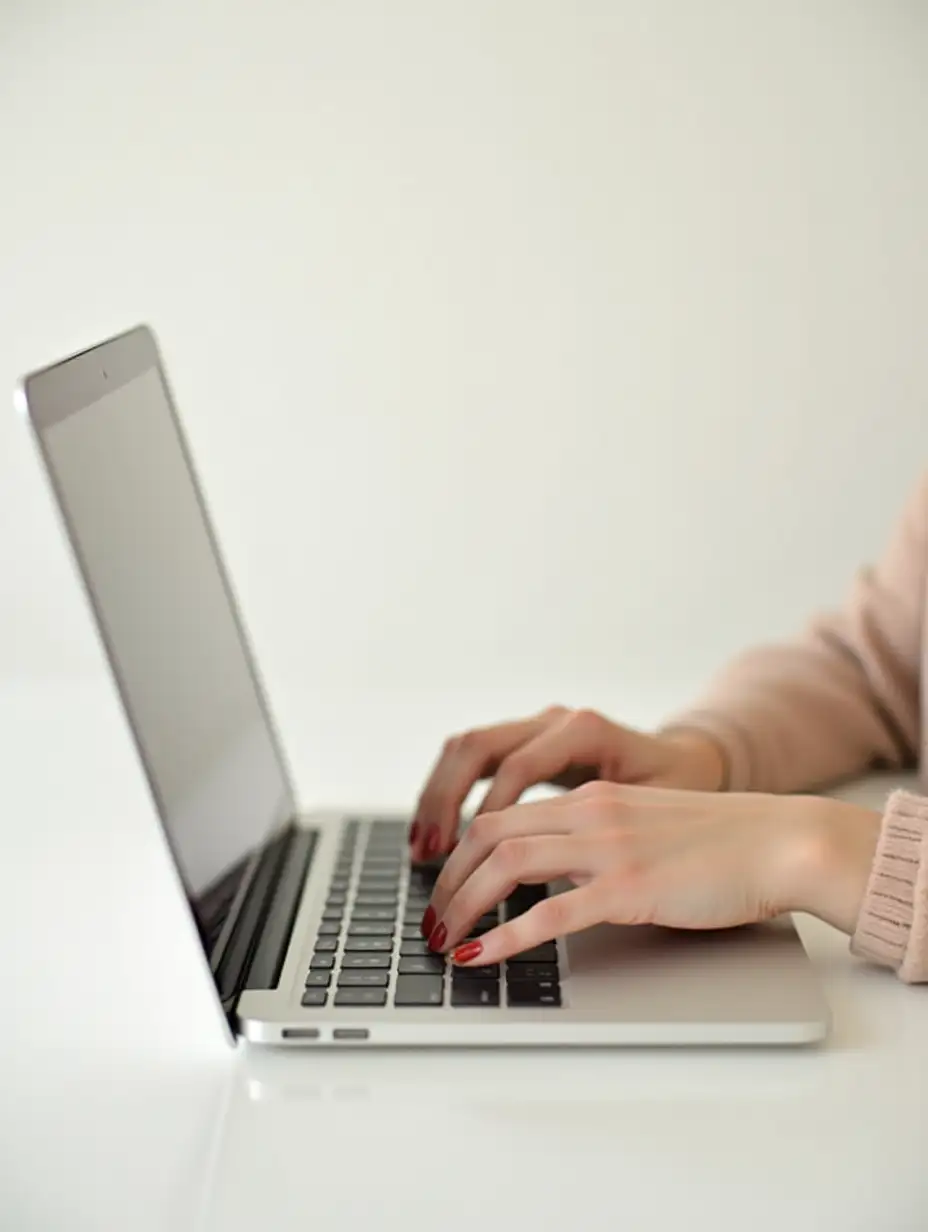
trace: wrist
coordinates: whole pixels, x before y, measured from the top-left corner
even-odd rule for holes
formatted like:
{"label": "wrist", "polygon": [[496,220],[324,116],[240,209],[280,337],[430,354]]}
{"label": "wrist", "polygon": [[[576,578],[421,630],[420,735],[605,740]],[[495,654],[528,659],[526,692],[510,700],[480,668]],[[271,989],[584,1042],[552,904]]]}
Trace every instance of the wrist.
{"label": "wrist", "polygon": [[667,730],[659,737],[669,749],[672,759],[671,777],[673,786],[680,789],[710,792],[717,792],[725,789],[728,775],[726,755],[718,742],[699,731],[687,729]]}
{"label": "wrist", "polygon": [[849,935],[853,933],[863,903],[880,833],[881,814],[855,805],[821,797],[794,797],[780,801],[791,809],[791,819],[780,831],[784,841],[783,859],[778,863],[782,879],[780,898],[783,911],[802,912],[816,917]]}

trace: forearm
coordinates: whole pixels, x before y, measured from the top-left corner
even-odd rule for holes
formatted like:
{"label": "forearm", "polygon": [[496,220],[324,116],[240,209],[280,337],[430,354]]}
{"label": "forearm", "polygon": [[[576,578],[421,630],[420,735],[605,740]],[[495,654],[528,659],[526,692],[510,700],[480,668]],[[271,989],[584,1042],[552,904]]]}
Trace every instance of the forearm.
{"label": "forearm", "polygon": [[903,768],[914,760],[919,719],[917,671],[896,671],[889,655],[871,654],[869,675],[858,659],[837,647],[826,629],[815,629],[805,638],[795,643],[759,649],[740,656],[721,674],[694,707],[675,718],[667,727],[701,733],[723,749],[728,790],[748,790],[784,794],[812,791],[876,767]]}
{"label": "forearm", "polygon": [[787,793],[809,791],[875,767],[900,768],[914,762],[920,736],[920,685],[926,580],[928,566],[928,474],[913,491],[875,568],[861,570],[840,610],[819,618],[799,639],[744,654],[721,673],[698,704],[674,720],[674,726],[699,730],[718,741],[726,755],[729,789]]}

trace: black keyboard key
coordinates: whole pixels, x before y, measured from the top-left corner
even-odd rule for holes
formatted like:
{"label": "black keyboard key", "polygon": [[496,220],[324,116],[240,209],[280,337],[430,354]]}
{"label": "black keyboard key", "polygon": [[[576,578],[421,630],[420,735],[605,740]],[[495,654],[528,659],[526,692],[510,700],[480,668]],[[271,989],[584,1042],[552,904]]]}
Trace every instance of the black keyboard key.
{"label": "black keyboard key", "polygon": [[301,1005],[304,1007],[317,1007],[324,1006],[326,1002],[328,994],[327,988],[321,987],[307,987],[301,998]]}
{"label": "black keyboard key", "polygon": [[340,906],[326,907],[322,915],[323,920],[331,922],[340,922],[343,916],[344,908]]}
{"label": "black keyboard key", "polygon": [[445,968],[445,963],[443,957],[434,955],[414,957],[400,957],[398,969],[400,975],[430,975],[441,974]]}
{"label": "black keyboard key", "polygon": [[409,877],[410,885],[417,885],[426,888],[431,889],[437,880],[439,875],[439,870],[432,866],[420,865],[416,865],[410,868]]}
{"label": "black keyboard key", "polygon": [[340,933],[342,929],[341,923],[337,921],[323,921],[320,925],[318,931],[319,936],[333,936],[337,937]]}
{"label": "black keyboard key", "polygon": [[507,979],[510,981],[527,980],[531,981],[546,980],[557,982],[559,978],[557,963],[531,963],[515,962],[507,967]]}
{"label": "black keyboard key", "polygon": [[353,969],[389,969],[391,962],[391,954],[379,953],[347,953],[342,960],[342,970]]}
{"label": "black keyboard key", "polygon": [[386,1004],[387,990],[383,988],[367,987],[344,987],[337,990],[334,1003],[336,1007],[344,1006],[365,1007],[381,1007]]}
{"label": "black keyboard key", "polygon": [[330,892],[326,905],[330,907],[337,906],[341,907],[345,904],[347,896],[345,892]]}
{"label": "black keyboard key", "polygon": [[457,981],[477,981],[498,980],[500,975],[500,964],[488,964],[483,966],[471,967],[452,967],[453,978]]}
{"label": "black keyboard key", "polygon": [[515,1007],[557,1007],[561,1005],[561,996],[559,986],[554,981],[517,981],[507,985],[507,997],[509,1005]]}
{"label": "black keyboard key", "polygon": [[506,919],[511,920],[531,909],[536,904],[544,900],[547,896],[547,888],[543,886],[523,886],[518,887],[505,902]]}
{"label": "black keyboard key", "polygon": [[387,987],[389,980],[389,973],[384,971],[343,970],[338,975],[338,987]]}
{"label": "black keyboard key", "polygon": [[350,882],[349,877],[336,877],[330,884],[329,888],[330,892],[340,893],[348,890]]}
{"label": "black keyboard key", "polygon": [[392,951],[393,945],[392,937],[372,936],[365,935],[361,936],[349,936],[345,944],[346,952],[360,953],[365,952],[383,952],[388,953]]}
{"label": "black keyboard key", "polygon": [[315,946],[316,953],[328,953],[335,952],[338,947],[338,938],[330,936],[320,936],[317,940]]}
{"label": "black keyboard key", "polygon": [[352,922],[369,920],[376,921],[394,921],[397,913],[393,907],[379,907],[357,906],[352,911]]}
{"label": "black keyboard key", "polygon": [[312,959],[310,966],[312,970],[330,970],[334,968],[334,957],[330,954],[315,954]]}
{"label": "black keyboard key", "polygon": [[308,972],[305,983],[307,987],[328,987],[331,979],[331,972],[322,970],[317,970]]}
{"label": "black keyboard key", "polygon": [[395,927],[393,921],[361,920],[357,922],[352,922],[348,932],[349,937],[366,935],[372,937],[392,937]]}
{"label": "black keyboard key", "polygon": [[547,942],[531,948],[509,959],[508,963],[557,963],[557,945],[553,942]]}
{"label": "black keyboard key", "polygon": [[395,895],[389,894],[377,894],[369,893],[364,895],[358,894],[355,901],[357,906],[364,907],[395,907],[397,901]]}
{"label": "black keyboard key", "polygon": [[402,929],[402,941],[417,941],[422,939],[421,922],[408,925],[404,925]]}
{"label": "black keyboard key", "polygon": [[358,883],[358,893],[369,893],[380,894],[393,893],[399,885],[399,878],[395,876],[388,876],[380,874],[362,874]]}
{"label": "black keyboard key", "polygon": [[451,1006],[456,1007],[469,1008],[496,1007],[500,1006],[500,989],[497,981],[456,980],[452,982],[451,997]]}
{"label": "black keyboard key", "polygon": [[432,954],[427,942],[422,938],[420,933],[417,939],[402,941],[400,953],[402,957],[414,957],[430,955]]}
{"label": "black keyboard key", "polygon": [[443,995],[443,981],[440,975],[401,974],[397,980],[393,1002],[396,1007],[434,1007],[442,1005]]}

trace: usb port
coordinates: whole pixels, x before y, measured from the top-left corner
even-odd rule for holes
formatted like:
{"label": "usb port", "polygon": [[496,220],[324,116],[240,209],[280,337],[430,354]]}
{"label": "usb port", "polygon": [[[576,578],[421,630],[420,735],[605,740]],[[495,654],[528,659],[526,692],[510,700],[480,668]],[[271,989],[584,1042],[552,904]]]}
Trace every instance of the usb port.
{"label": "usb port", "polygon": [[369,1030],[362,1028],[335,1028],[333,1031],[333,1039],[342,1041],[353,1040],[365,1040],[369,1038]]}

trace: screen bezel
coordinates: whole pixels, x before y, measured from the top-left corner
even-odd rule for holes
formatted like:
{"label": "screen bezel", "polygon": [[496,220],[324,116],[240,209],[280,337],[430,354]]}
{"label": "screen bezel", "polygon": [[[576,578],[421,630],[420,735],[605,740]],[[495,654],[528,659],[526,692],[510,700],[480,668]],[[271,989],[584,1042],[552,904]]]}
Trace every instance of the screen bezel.
{"label": "screen bezel", "polygon": [[203,944],[199,903],[208,898],[214,886],[230,873],[227,868],[196,897],[191,894],[166,819],[166,809],[132,718],[130,705],[107,637],[100,607],[91,587],[80,546],[69,519],[44,440],[43,433],[134,380],[154,370],[160,382],[202,517],[210,546],[279,769],[282,795],[268,832],[247,859],[240,882],[219,937],[206,956],[214,978],[262,854],[295,819],[296,805],[291,775],[218,540],[167,377],[157,340],[151,327],[141,324],[104,342],[26,375],[16,388],[15,402],[29,423],[77,569],[80,585],[93,615],[96,631],[104,652],[176,872]]}

